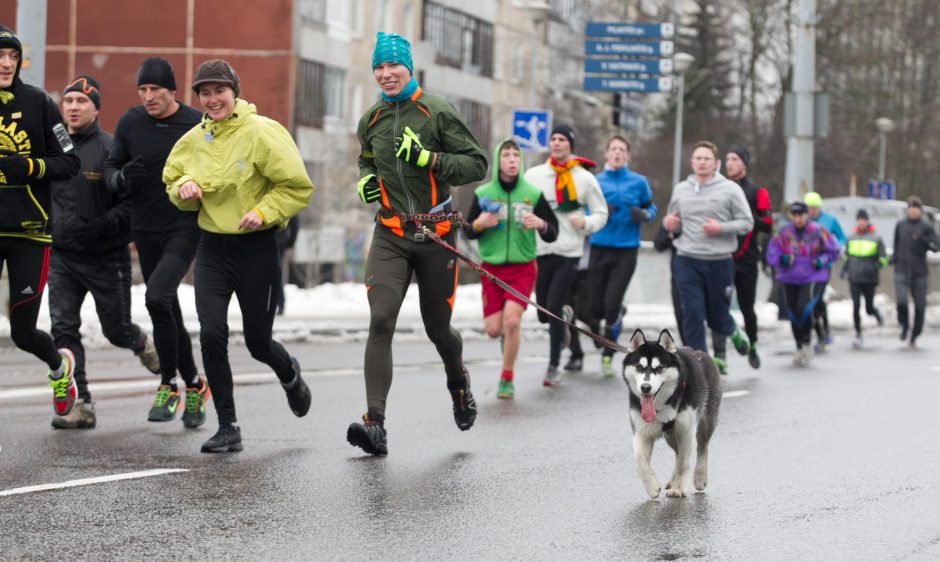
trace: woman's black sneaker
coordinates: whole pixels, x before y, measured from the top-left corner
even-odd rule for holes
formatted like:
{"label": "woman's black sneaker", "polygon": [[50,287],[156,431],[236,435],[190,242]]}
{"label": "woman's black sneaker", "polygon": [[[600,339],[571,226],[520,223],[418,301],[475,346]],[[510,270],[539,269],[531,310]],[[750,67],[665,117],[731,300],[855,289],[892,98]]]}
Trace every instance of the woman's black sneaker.
{"label": "woman's black sneaker", "polygon": [[308,413],[311,403],[311,393],[308,386],[302,378],[299,363],[296,358],[291,357],[291,364],[295,377],[293,381],[289,383],[281,383],[286,393],[290,409],[298,417],[303,417]]}
{"label": "woman's black sneaker", "polygon": [[455,422],[459,429],[463,431],[469,430],[474,424],[477,414],[477,409],[475,400],[470,390],[470,378],[465,368],[464,370],[464,382],[458,387],[454,389],[449,389],[453,403],[453,411]]}
{"label": "woman's black sneaker", "polygon": [[242,451],[243,447],[239,427],[230,425],[228,426],[221,426],[215,435],[201,445],[201,452],[206,453],[214,453],[235,452]]}
{"label": "woman's black sneaker", "polygon": [[369,454],[379,456],[388,454],[387,445],[387,434],[382,421],[370,419],[368,413],[363,415],[363,423],[353,423],[349,425],[347,432],[347,440],[351,445],[359,447],[365,452]]}

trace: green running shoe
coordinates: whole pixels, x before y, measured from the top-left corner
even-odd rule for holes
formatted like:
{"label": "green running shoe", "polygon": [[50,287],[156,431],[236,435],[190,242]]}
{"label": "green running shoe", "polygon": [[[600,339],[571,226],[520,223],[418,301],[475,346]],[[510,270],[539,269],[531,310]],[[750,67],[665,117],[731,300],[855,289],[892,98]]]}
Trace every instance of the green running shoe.
{"label": "green running shoe", "polygon": [[155,422],[163,422],[173,420],[180,406],[180,395],[179,390],[175,391],[168,385],[160,385],[158,389],[152,406],[149,412],[148,421]]}
{"label": "green running shoe", "polygon": [[497,398],[504,399],[514,399],[514,385],[513,381],[501,379],[498,385]]}
{"label": "green running shoe", "polygon": [[716,356],[713,357],[713,361],[718,369],[720,375],[728,375],[727,365],[724,359],[720,357]]}
{"label": "green running shoe", "polygon": [[185,409],[182,418],[184,427],[189,428],[195,428],[200,426],[206,421],[206,403],[210,396],[211,392],[206,381],[200,377],[201,388],[195,387],[187,387],[185,394]]}
{"label": "green running shoe", "polygon": [[730,337],[730,338],[735,349],[740,355],[747,355],[749,351],[750,347],[747,337],[741,333],[740,329],[736,329],[734,333]]}
{"label": "green running shoe", "polygon": [[601,370],[604,377],[610,378],[615,376],[616,374],[612,365],[612,356],[607,356],[602,356],[602,361]]}

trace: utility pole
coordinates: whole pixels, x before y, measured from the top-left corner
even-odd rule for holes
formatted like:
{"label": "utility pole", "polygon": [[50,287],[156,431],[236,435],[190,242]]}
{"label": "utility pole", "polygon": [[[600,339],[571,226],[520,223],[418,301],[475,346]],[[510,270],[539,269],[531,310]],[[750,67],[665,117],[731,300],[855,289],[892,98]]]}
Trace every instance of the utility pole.
{"label": "utility pole", "polygon": [[816,0],[799,0],[796,33],[793,90],[795,102],[795,121],[794,134],[787,139],[787,155],[785,175],[784,194],[787,203],[799,198],[802,192],[814,189],[814,103],[815,88],[816,4]]}
{"label": "utility pole", "polygon": [[23,53],[24,63],[19,76],[24,82],[45,90],[45,58],[47,7],[47,0],[18,0],[17,4],[16,33],[23,46]]}

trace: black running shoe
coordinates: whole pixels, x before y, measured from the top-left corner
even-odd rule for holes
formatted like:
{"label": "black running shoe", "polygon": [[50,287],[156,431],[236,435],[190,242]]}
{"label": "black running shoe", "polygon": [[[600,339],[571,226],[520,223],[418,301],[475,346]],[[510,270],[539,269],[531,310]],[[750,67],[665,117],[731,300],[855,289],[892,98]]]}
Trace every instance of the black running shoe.
{"label": "black running shoe", "polygon": [[363,423],[353,423],[349,425],[347,432],[347,440],[351,445],[359,447],[366,453],[376,456],[388,455],[387,442],[387,433],[384,427],[383,421],[371,419],[368,414],[363,414]]}
{"label": "black running shoe", "polygon": [[206,453],[213,453],[236,452],[243,450],[241,436],[239,427],[230,425],[228,426],[221,426],[215,435],[201,445],[201,452]]}
{"label": "black running shoe", "polygon": [[571,357],[564,367],[564,371],[582,371],[583,367],[583,357]]}
{"label": "black running shoe", "polygon": [[301,376],[301,370],[297,358],[291,357],[292,370],[296,376],[291,383],[281,383],[285,391],[291,411],[298,417],[303,417],[308,413],[311,403],[311,393],[307,385]]}
{"label": "black running shoe", "polygon": [[475,401],[470,389],[470,380],[468,372],[464,368],[464,381],[462,385],[454,389],[449,389],[453,403],[453,411],[455,422],[459,429],[463,431],[469,430],[474,424],[477,414],[477,409]]}

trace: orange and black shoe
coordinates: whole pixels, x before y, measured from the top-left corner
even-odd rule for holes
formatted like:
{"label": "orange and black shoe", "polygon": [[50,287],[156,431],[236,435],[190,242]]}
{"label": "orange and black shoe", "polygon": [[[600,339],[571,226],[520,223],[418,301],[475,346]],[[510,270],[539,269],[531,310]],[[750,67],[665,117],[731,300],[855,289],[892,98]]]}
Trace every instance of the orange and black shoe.
{"label": "orange and black shoe", "polygon": [[362,416],[363,423],[353,423],[349,425],[347,432],[347,440],[351,445],[359,447],[366,453],[376,456],[383,456],[388,454],[387,443],[387,433],[384,427],[384,417],[376,413],[371,414],[367,413]]}
{"label": "orange and black shoe", "polygon": [[160,422],[171,421],[175,416],[180,407],[180,392],[167,385],[160,385],[158,389],[153,403],[148,416],[148,421],[155,422]]}
{"label": "orange and black shoe", "polygon": [[182,417],[182,421],[185,428],[195,428],[200,426],[206,421],[206,404],[211,394],[211,392],[205,379],[200,376],[199,381],[202,387],[187,387],[185,394],[185,408]]}
{"label": "orange and black shoe", "polygon": [[72,351],[66,348],[62,348],[58,350],[60,354],[62,363],[60,369],[48,372],[49,384],[54,393],[53,402],[55,414],[59,416],[64,416],[70,413],[76,402],[77,398],[77,387],[74,381],[73,375],[75,366],[75,357]]}

